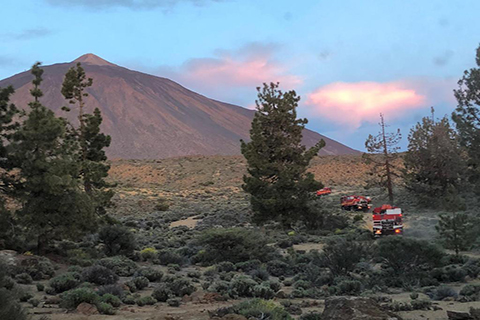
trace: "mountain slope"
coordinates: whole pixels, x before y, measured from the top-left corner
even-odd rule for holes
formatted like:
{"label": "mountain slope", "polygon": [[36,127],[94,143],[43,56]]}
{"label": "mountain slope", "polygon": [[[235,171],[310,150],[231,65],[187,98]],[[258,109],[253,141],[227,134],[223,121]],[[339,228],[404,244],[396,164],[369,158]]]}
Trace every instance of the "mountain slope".
{"label": "mountain slope", "polygon": [[[90,94],[86,99],[87,113],[96,107],[100,109],[104,118],[103,131],[112,136],[112,144],[108,151],[109,156],[113,158],[135,159],[150,159],[189,155],[234,155],[240,153],[239,139],[248,140],[251,121],[254,111],[237,106],[213,100],[191,91],[168,79],[137,72],[115,65],[92,54],[87,54],[71,62],[44,66],[44,80],[40,88],[45,92],[40,102],[75,122],[76,114],[75,108],[68,114],[61,111],[61,107],[67,104],[60,91],[65,72],[77,62],[81,62],[88,76],[93,78],[93,86],[86,91]],[[30,100],[29,90],[32,77],[29,72],[24,72],[0,81],[0,88],[12,84],[16,90],[13,101],[17,106],[24,108]],[[322,138],[328,143],[319,154],[354,154],[359,152],[309,130],[304,130],[304,143],[309,147]]]}

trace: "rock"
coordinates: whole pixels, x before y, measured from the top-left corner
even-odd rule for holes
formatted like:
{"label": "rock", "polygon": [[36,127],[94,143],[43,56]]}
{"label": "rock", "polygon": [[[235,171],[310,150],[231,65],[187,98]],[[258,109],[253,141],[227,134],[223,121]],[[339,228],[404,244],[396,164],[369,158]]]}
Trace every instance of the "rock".
{"label": "rock", "polygon": [[352,297],[332,297],[325,300],[325,308],[321,318],[324,320],[342,320],[346,319],[351,320],[401,320],[400,317],[390,312],[391,311],[382,310],[376,301],[370,298]]}
{"label": "rock", "polygon": [[77,306],[76,311],[81,314],[89,316],[92,315],[97,314],[99,313],[97,307],[94,305],[84,302],[83,302]]}
{"label": "rock", "polygon": [[480,308],[475,308],[471,307],[470,309],[470,313],[471,317],[475,320],[480,320]]}
{"label": "rock", "polygon": [[13,266],[17,265],[16,259],[17,253],[16,251],[10,250],[1,250],[0,253],[0,260],[4,261],[8,266]]}
{"label": "rock", "polygon": [[449,320],[473,320],[474,318],[467,312],[448,311],[447,312],[447,316]]}

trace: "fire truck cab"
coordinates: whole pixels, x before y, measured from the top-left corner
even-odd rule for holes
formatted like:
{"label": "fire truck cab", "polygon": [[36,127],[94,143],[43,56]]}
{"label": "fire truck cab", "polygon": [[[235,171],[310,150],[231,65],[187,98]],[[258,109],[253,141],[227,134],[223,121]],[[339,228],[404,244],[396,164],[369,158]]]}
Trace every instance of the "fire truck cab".
{"label": "fire truck cab", "polygon": [[372,217],[373,219],[373,235],[376,237],[387,235],[403,235],[403,220],[402,222],[403,214],[401,208],[390,206],[392,205],[381,205],[383,206],[374,209]]}

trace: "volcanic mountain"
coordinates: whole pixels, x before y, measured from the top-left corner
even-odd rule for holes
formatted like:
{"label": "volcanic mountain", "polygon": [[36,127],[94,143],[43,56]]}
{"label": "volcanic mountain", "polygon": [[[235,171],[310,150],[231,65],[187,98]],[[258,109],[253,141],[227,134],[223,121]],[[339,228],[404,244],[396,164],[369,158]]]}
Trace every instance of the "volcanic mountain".
{"label": "volcanic mountain", "polygon": [[[127,69],[111,63],[93,54],[86,54],[69,63],[61,63],[43,67],[44,71],[41,87],[44,93],[41,102],[56,112],[75,121],[75,108],[68,114],[61,110],[62,106],[69,105],[60,92],[64,76],[68,69],[80,61],[88,76],[93,78],[93,86],[87,89],[89,95],[86,99],[87,112],[91,112],[96,106],[100,109],[104,119],[102,131],[112,136],[112,144],[107,152],[111,158],[138,159],[151,159],[190,155],[235,155],[240,153],[240,139],[248,140],[250,126],[254,111],[230,104],[213,100],[189,90],[171,80]],[[12,100],[18,107],[25,108],[31,99],[30,92],[32,76],[29,72],[24,72],[0,81],[0,87],[13,86],[16,90]],[[326,145],[319,153],[324,155],[357,154],[357,151],[310,130],[304,130],[304,144],[310,147],[321,139],[325,139]]]}

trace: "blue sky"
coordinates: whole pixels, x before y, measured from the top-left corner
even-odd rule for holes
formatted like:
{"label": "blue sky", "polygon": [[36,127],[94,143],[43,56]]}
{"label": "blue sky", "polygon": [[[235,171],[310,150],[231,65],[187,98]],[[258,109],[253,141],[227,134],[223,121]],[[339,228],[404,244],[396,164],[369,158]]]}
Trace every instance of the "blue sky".
{"label": "blue sky", "polygon": [[170,78],[191,89],[212,98],[252,108],[256,94],[255,88],[263,82],[279,81],[284,89],[295,89],[302,97],[298,115],[309,118],[309,128],[361,150],[368,134],[377,132],[378,113],[383,112],[392,128],[400,128],[404,136],[403,147],[410,127],[429,112],[430,106],[435,106],[439,115],[449,114],[455,106],[452,91],[464,70],[474,66],[475,50],[480,42],[480,2],[472,0],[461,1],[425,0],[420,1],[374,0],[301,1],[199,0],[19,0],[2,3],[2,19],[0,23],[0,79],[28,69],[37,59],[46,64],[70,61],[85,53],[93,53],[111,62],[133,69]]}

